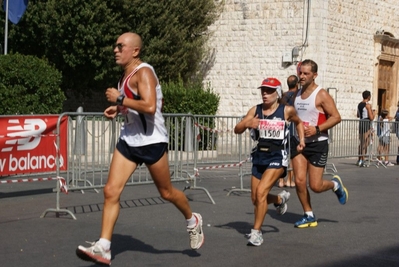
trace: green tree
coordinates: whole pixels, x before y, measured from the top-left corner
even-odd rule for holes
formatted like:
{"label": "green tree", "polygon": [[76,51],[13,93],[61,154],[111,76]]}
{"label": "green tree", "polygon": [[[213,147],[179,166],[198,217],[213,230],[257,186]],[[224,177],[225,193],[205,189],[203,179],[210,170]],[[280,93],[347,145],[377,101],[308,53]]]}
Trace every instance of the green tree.
{"label": "green tree", "polygon": [[114,85],[120,71],[113,61],[112,45],[120,34],[127,31],[133,31],[138,33],[143,37],[145,48],[143,52],[143,59],[154,66],[160,79],[166,81],[174,81],[181,77],[185,82],[196,77],[202,77],[198,72],[200,64],[206,51],[203,46],[208,37],[207,29],[214,21],[218,12],[213,0],[171,0],[167,1],[151,0],[124,0],[106,1],[94,0],[90,1],[72,0],[30,0],[27,10],[20,22],[16,25],[10,24],[9,31],[9,53],[17,52],[42,58],[46,58],[63,73],[62,87],[63,91],[72,90],[76,95],[86,94],[93,90],[103,91],[106,87]]}
{"label": "green tree", "polygon": [[208,28],[216,19],[219,10],[213,0],[171,0],[167,1],[151,0],[146,1],[135,1],[135,12],[129,14],[130,19],[137,28],[145,41],[144,59],[153,64],[161,80],[166,81],[177,81],[181,78],[185,83],[192,80],[201,80],[203,74],[199,72],[200,62],[203,60],[207,52],[204,46],[209,37]]}
{"label": "green tree", "polygon": [[197,82],[191,83],[184,85],[182,79],[177,82],[172,82],[166,83],[162,85],[162,90],[165,100],[163,107],[163,113],[179,113],[186,114],[188,113],[198,115],[215,115],[219,106],[220,96],[211,89],[208,84],[205,88],[201,83]]}
{"label": "green tree", "polygon": [[[164,113],[176,113],[185,114],[190,113],[194,115],[215,115],[219,106],[220,96],[214,92],[208,85],[204,88],[203,84],[198,82],[191,83],[184,85],[180,79],[178,82],[173,82],[165,83],[162,88],[165,101],[163,107]],[[211,132],[206,130],[200,129],[199,132],[201,139],[198,144],[199,144],[198,149],[203,150],[215,148],[215,141],[217,138],[217,133]],[[170,150],[174,149],[176,145],[180,149],[184,147],[185,138],[179,135],[177,138],[174,136],[170,136]],[[175,119],[178,121],[171,121],[169,127],[175,130],[178,127],[182,127],[180,132],[185,133],[185,129],[186,125],[183,123],[184,117]],[[211,117],[201,122],[202,125],[207,127],[214,128],[214,118]]]}
{"label": "green tree", "polygon": [[62,90],[71,90],[79,94],[85,94],[91,89],[105,90],[104,88],[115,83],[116,68],[112,58],[112,44],[119,33],[125,30],[120,26],[118,14],[113,13],[114,6],[108,6],[122,1],[92,1],[88,2],[77,0],[52,0],[48,1],[40,0],[31,0],[25,13],[19,24],[15,25],[10,24],[9,45],[10,53],[17,52],[29,55],[34,55],[40,58],[46,58],[56,66],[63,74]]}
{"label": "green tree", "polygon": [[61,112],[63,102],[66,98],[60,88],[62,74],[52,66],[45,60],[39,59],[33,56],[27,56],[18,54],[0,55],[0,102],[4,104],[0,106],[0,114],[6,115],[19,114],[52,114]]}

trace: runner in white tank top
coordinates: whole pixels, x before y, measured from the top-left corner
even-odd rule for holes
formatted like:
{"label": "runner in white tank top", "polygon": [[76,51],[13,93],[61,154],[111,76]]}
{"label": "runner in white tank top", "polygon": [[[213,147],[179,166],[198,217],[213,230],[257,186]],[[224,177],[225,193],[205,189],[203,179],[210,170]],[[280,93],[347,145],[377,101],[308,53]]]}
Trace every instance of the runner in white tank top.
{"label": "runner in white tank top", "polygon": [[140,97],[137,93],[129,84],[130,79],[142,68],[150,68],[157,80],[156,91],[156,110],[154,115],[150,114],[140,113],[133,109],[123,106],[119,107],[120,111],[125,117],[125,122],[121,129],[121,134],[120,138],[125,141],[129,146],[136,147],[163,142],[168,143],[168,134],[164,123],[164,119],[161,111],[162,109],[163,96],[158,79],[152,66],[146,63],[141,63],[131,72],[125,80],[120,80],[118,84],[118,90],[122,95],[132,99],[140,99]]}
{"label": "runner in white tank top", "polygon": [[304,213],[303,217],[294,224],[296,228],[316,227],[318,223],[316,217],[313,212],[308,188],[317,193],[333,190],[337,196],[340,203],[345,204],[348,198],[348,193],[339,176],[335,175],[331,181],[323,179],[323,175],[328,156],[328,138],[327,131],[341,121],[340,115],[330,94],[315,83],[318,68],[316,63],[312,60],[307,59],[303,61],[300,67],[299,78],[302,87],[295,99],[295,108],[299,116],[304,123],[305,141],[306,145],[300,154],[294,148],[298,140],[292,137],[291,148],[291,155],[295,178],[297,194],[302,206]]}
{"label": "runner in white tank top", "polygon": [[[203,221],[201,214],[192,212],[187,198],[184,193],[173,186],[171,181],[167,151],[168,147],[168,137],[161,111],[162,105],[162,94],[158,79],[152,67],[142,62],[139,56],[142,46],[141,37],[135,33],[127,32],[118,37],[114,50],[115,62],[124,69],[124,73],[118,85],[118,89],[109,87],[106,91],[106,97],[109,102],[116,104],[109,107],[103,113],[109,119],[114,119],[121,112],[125,117],[125,122],[121,130],[121,134],[113,154],[107,182],[104,188],[104,202],[100,238],[88,247],[78,246],[75,254],[82,259],[105,265],[111,265],[111,239],[116,222],[119,215],[120,207],[119,200],[124,187],[131,176],[140,164],[145,163],[162,198],[171,202],[182,214],[186,220],[191,249],[198,249],[204,244],[204,236],[202,228]],[[168,217],[167,214],[158,216]]]}
{"label": "runner in white tank top", "polygon": [[[302,97],[303,89],[299,90],[295,99],[295,107],[298,115],[303,122],[305,127],[308,126],[317,126],[323,124],[327,119],[325,113],[321,111],[316,108],[316,97],[319,92],[322,88],[319,85],[307,98],[303,99]],[[327,131],[323,131],[318,135],[314,135],[305,137],[305,143],[328,140],[328,135]]]}

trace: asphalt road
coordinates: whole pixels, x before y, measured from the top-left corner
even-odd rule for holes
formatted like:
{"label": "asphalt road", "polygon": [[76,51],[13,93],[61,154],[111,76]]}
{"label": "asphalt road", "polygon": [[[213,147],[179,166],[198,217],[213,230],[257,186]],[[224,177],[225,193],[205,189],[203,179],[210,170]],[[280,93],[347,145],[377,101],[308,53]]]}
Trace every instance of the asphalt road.
{"label": "asphalt road", "polygon": [[[112,240],[112,266],[169,266],[173,267],[200,266],[304,266],[308,267],[319,266],[327,267],[338,266],[399,266],[399,208],[399,166],[385,168],[360,168],[355,166],[355,159],[341,159],[333,161],[349,193],[349,199],[347,205],[340,205],[335,195],[331,191],[320,194],[311,193],[314,212],[320,224],[316,228],[298,229],[292,225],[302,216],[302,210],[293,188],[285,189],[291,192],[287,214],[278,216],[271,204],[262,227],[264,242],[260,247],[248,247],[244,234],[249,232],[253,223],[253,209],[248,192],[235,192],[227,196],[229,190],[240,185],[237,167],[201,171],[196,186],[206,188],[217,204],[213,204],[203,190],[185,190],[193,211],[201,213],[204,221],[205,245],[196,252],[190,249],[184,218],[173,205],[161,199],[154,185],[127,186],[121,197],[121,211]],[[47,208],[56,208],[56,194],[52,192],[55,181],[28,183],[0,184],[0,266],[97,266],[81,260],[75,255],[75,248],[86,241],[95,241],[99,236],[103,195],[92,190],[71,192],[67,195],[61,194],[60,203],[61,208],[70,210],[78,220],[74,220],[67,214],[48,213],[43,219],[39,217]],[[188,184],[182,182],[173,184],[182,190]],[[249,187],[249,177],[244,178],[244,187]],[[271,192],[278,193],[282,189],[275,187]],[[327,174],[324,178],[329,179],[333,176]]]}

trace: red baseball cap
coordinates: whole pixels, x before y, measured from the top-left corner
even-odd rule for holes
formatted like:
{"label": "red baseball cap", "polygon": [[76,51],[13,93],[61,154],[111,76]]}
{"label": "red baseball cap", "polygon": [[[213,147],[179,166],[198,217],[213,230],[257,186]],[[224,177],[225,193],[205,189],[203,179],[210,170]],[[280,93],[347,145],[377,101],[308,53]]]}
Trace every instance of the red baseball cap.
{"label": "red baseball cap", "polygon": [[267,78],[263,80],[261,86],[258,87],[258,89],[264,88],[264,87],[276,89],[277,92],[279,97],[281,98],[282,92],[281,82],[277,79],[275,78]]}

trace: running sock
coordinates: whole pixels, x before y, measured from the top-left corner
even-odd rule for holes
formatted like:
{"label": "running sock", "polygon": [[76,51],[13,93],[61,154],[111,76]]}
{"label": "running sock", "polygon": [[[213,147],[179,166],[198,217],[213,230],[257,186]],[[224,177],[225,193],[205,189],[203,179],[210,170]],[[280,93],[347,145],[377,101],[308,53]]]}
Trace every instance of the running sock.
{"label": "running sock", "polygon": [[191,218],[186,220],[187,222],[187,228],[193,228],[196,226],[197,222],[197,219],[193,214]]}
{"label": "running sock", "polygon": [[331,181],[335,184],[334,185],[333,191],[336,191],[337,190],[339,186],[338,182],[334,181]]}
{"label": "running sock", "polygon": [[98,242],[104,249],[106,251],[110,250],[111,242],[109,240],[102,238],[101,237],[98,241]]}
{"label": "running sock", "polygon": [[312,211],[308,211],[304,213],[309,217],[314,217],[314,215]]}

